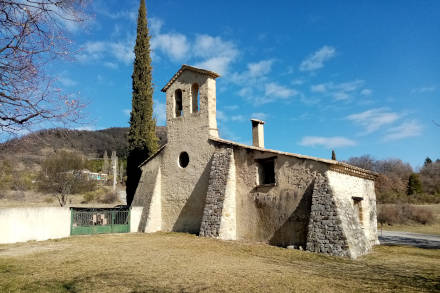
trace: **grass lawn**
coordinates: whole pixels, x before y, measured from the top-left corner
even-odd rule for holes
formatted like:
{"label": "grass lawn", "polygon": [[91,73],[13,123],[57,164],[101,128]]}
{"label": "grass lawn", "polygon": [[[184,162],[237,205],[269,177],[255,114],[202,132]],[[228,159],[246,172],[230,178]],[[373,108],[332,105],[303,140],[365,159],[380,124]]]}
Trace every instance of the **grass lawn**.
{"label": "grass lawn", "polygon": [[326,256],[312,253],[269,246],[264,244],[229,242],[177,233],[166,233],[144,234],[112,234],[92,236],[77,236],[59,240],[4,245],[0,245],[0,292],[9,292],[194,292],[206,291],[215,292],[389,292],[440,291],[440,250],[428,250],[415,248],[391,246],[377,246],[373,253],[355,260]]}
{"label": "grass lawn", "polygon": [[440,204],[433,204],[429,205],[418,205],[427,208],[431,210],[434,216],[434,222],[426,225],[418,224],[393,225],[383,225],[383,228],[378,224],[378,229],[380,232],[380,229],[392,231],[402,231],[418,233],[427,234],[431,234],[440,235]]}

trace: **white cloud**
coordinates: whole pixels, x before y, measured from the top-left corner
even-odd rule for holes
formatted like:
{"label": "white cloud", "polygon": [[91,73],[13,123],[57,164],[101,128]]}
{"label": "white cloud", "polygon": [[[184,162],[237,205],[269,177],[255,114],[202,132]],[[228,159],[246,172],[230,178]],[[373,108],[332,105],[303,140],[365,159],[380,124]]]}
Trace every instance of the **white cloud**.
{"label": "white cloud", "polygon": [[210,58],[204,61],[195,64],[195,67],[197,67],[213,71],[220,74],[221,75],[225,74],[228,70],[230,64],[232,60],[228,57],[224,56],[225,57],[216,57]]}
{"label": "white cloud", "polygon": [[233,115],[235,116],[231,116],[231,121],[238,122],[246,120],[244,119],[246,118],[242,115]]}
{"label": "white cloud", "polygon": [[330,149],[331,148],[344,147],[355,146],[356,142],[350,139],[343,137],[336,136],[334,137],[327,137],[309,136],[305,136],[307,137],[303,137],[299,144],[303,146],[313,146],[311,147],[319,146],[323,146]]}
{"label": "white cloud", "polygon": [[[134,60],[133,43],[131,40],[128,40],[124,42],[111,42],[103,41],[87,42],[83,45],[82,49],[83,53],[78,56],[78,59],[83,62],[86,62],[92,60],[97,60],[112,57],[121,62],[127,65],[129,64]],[[109,61],[105,61],[108,63],[114,63]]]}
{"label": "white cloud", "polygon": [[77,82],[73,80],[68,77],[64,76],[60,76],[62,77],[58,77],[58,79],[57,79],[63,86],[70,87],[77,85]]}
{"label": "white cloud", "polygon": [[185,35],[177,33],[171,33],[169,34],[157,34],[151,38],[151,48],[154,52],[154,50],[158,50],[175,60],[182,60],[187,56],[190,46],[187,39]]}
{"label": "white cloud", "polygon": [[410,92],[414,94],[415,93],[427,93],[436,91],[437,87],[435,86],[425,86],[427,87],[422,87],[413,89],[413,90]]}
{"label": "white cloud", "polygon": [[149,31],[152,36],[159,34],[163,25],[163,20],[159,19],[161,18],[154,17],[150,17],[149,20]]}
{"label": "white cloud", "polygon": [[131,63],[134,59],[135,56],[133,51],[133,47],[131,43],[127,42],[123,43],[122,42],[119,42],[115,43],[109,43],[109,46],[114,57],[118,60],[122,62],[127,65]]}
{"label": "white cloud", "polygon": [[266,97],[270,98],[277,97],[283,99],[284,99],[297,95],[298,93],[297,91],[278,84],[274,82],[272,82],[265,85],[265,93]]}
{"label": "white cloud", "polygon": [[251,77],[255,77],[262,76],[268,74],[271,70],[272,65],[274,61],[272,60],[265,60],[255,63],[250,63],[247,65],[248,69],[249,76]]}
{"label": "white cloud", "polygon": [[316,85],[312,85],[311,88],[311,92],[323,93],[327,92],[327,88],[326,84],[320,84]]}
{"label": "white cloud", "polygon": [[217,120],[222,121],[227,121],[229,120],[225,113],[223,111],[219,110],[217,110],[216,115]]}
{"label": "white cloud", "polygon": [[333,99],[337,100],[346,100],[350,98],[350,94],[360,89],[364,83],[364,80],[356,80],[352,81],[340,83],[336,83],[330,82],[310,86],[310,91],[315,93],[319,93],[333,97]]}
{"label": "white cloud", "polygon": [[197,63],[195,66],[205,68],[219,73],[220,74],[224,74],[228,72],[230,64],[235,61],[235,60],[239,54],[238,50],[233,42],[224,40],[219,37],[215,37],[208,35],[198,35],[192,47],[192,52],[194,56],[205,60]]}
{"label": "white cloud", "polygon": [[421,135],[423,127],[417,122],[417,121],[413,120],[412,121],[408,121],[403,123],[398,126],[391,128],[387,130],[387,133],[384,138],[385,141],[389,141],[398,140],[410,137],[413,137]]}
{"label": "white cloud", "polygon": [[363,89],[360,93],[365,96],[368,96],[372,94],[372,90],[370,89]]}
{"label": "white cloud", "polygon": [[363,134],[368,134],[376,131],[382,127],[382,126],[390,124],[394,122],[399,119],[401,115],[397,113],[389,111],[385,108],[374,108],[376,109],[371,109],[360,113],[352,114],[346,117],[346,119],[350,120],[358,124],[359,124],[365,128],[365,133]]}
{"label": "white cloud", "polygon": [[253,118],[263,120],[267,119],[269,116],[268,114],[260,112],[254,112],[256,113],[252,113],[251,116]]}
{"label": "white cloud", "polygon": [[119,66],[115,63],[111,62],[103,62],[103,65],[109,68],[113,69],[117,69],[118,67]]}
{"label": "white cloud", "polygon": [[300,85],[304,84],[305,81],[301,79],[294,79],[292,82],[293,85]]}
{"label": "white cloud", "polygon": [[319,69],[323,67],[325,62],[334,57],[336,52],[335,48],[330,46],[323,46],[323,47],[308,57],[304,60],[302,62],[299,67],[300,71],[313,71]]}
{"label": "white cloud", "polygon": [[131,112],[131,109],[123,109],[122,111],[124,115],[130,116]]}
{"label": "white cloud", "polygon": [[270,73],[272,69],[272,65],[275,60],[263,60],[261,61],[247,64],[247,68],[244,72],[238,73],[233,73],[231,80],[238,84],[255,84],[260,82],[265,79],[266,75]]}

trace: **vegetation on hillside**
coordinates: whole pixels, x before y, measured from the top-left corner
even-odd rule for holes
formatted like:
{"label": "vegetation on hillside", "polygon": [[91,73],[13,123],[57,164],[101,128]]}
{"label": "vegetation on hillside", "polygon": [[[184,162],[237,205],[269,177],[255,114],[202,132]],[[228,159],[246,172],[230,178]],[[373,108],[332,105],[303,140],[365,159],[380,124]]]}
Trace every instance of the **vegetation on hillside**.
{"label": "vegetation on hillside", "polygon": [[136,43],[134,49],[135,57],[132,78],[132,109],[130,119],[130,126],[128,138],[127,177],[126,189],[127,193],[127,204],[130,205],[134,196],[141,174],[139,165],[158,150],[158,141],[155,134],[156,130],[156,122],[153,116],[153,99],[152,70],[150,52],[150,38],[148,29],[145,0],[140,0],[140,4],[137,23],[137,34]]}
{"label": "vegetation on hillside", "polygon": [[394,203],[398,202],[407,203],[440,203],[440,159],[433,161],[429,158],[426,159],[422,168],[416,173],[408,163],[403,162],[399,159],[375,160],[370,155],[366,155],[359,157],[353,157],[348,160],[349,164],[377,172],[379,175],[375,183],[377,201],[380,203]]}
{"label": "vegetation on hillside", "polygon": [[60,206],[65,206],[68,201],[68,197],[72,194],[93,191],[97,186],[96,181],[88,179],[81,171],[87,167],[87,159],[76,153],[62,151],[57,153],[53,156],[49,157],[42,163],[42,167],[38,179],[38,187],[40,191],[54,194],[58,200]]}
{"label": "vegetation on hillside", "polygon": [[[126,158],[128,151],[128,128],[115,128],[117,127],[93,131],[61,129],[61,128],[42,130],[17,138],[12,139],[4,143],[0,144],[0,157],[11,159],[10,158],[19,154],[21,160],[24,159],[29,162],[40,164],[42,158],[48,154],[44,152],[50,150],[51,152],[63,149],[79,152],[90,158],[102,158],[105,151],[109,152],[116,151],[119,158]],[[166,129],[163,125],[156,128],[156,134],[159,140],[160,145],[166,144]]]}

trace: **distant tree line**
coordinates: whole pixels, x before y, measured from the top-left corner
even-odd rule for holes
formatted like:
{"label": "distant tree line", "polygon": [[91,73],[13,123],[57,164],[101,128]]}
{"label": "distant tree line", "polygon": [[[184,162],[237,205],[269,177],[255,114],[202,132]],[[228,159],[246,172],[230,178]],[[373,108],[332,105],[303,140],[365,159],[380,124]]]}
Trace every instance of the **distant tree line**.
{"label": "distant tree line", "polygon": [[434,161],[427,157],[423,165],[418,172],[414,171],[410,164],[406,163],[399,159],[376,160],[369,155],[350,158],[346,163],[379,173],[375,183],[377,199],[379,203],[388,203],[401,202],[420,203],[424,202],[431,203],[436,203],[440,202],[440,158]]}

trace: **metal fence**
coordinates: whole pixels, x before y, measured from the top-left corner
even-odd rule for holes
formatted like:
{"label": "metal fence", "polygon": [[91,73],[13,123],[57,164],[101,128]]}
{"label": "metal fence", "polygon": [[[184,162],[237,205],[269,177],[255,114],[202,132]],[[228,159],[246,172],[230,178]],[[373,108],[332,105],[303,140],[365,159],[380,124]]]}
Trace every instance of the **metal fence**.
{"label": "metal fence", "polygon": [[75,208],[71,208],[71,235],[97,234],[110,233],[126,233],[130,231],[130,210],[126,209],[93,209]]}

